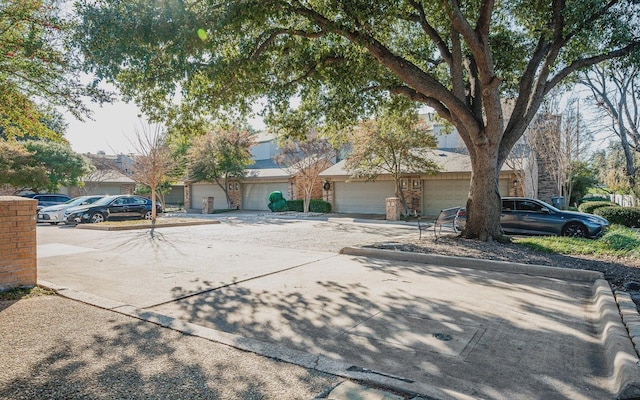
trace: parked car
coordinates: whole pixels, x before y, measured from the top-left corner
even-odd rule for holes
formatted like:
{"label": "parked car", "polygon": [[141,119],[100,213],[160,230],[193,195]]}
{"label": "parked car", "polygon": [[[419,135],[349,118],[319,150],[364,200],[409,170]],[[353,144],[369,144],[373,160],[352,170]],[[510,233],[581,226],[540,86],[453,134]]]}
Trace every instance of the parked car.
{"label": "parked car", "polygon": [[47,193],[45,194],[31,194],[21,195],[24,197],[35,199],[38,201],[37,208],[38,211],[43,208],[46,207],[65,203],[72,199],[71,197],[63,194],[51,194]]}
{"label": "parked car", "polygon": [[[528,198],[507,197],[502,199],[502,209],[500,221],[504,233],[538,235],[556,235],[576,237],[595,238],[600,236],[609,228],[609,222],[604,218],[590,214],[561,210],[540,200]],[[461,208],[457,213],[455,225],[458,229],[463,229],[466,221],[466,208]]]}
{"label": "parked car", "polygon": [[[67,224],[90,223],[97,223],[112,219],[123,219],[138,218],[151,219],[152,213],[152,203],[150,199],[144,197],[132,195],[117,195],[113,196],[106,196],[90,205],[68,208],[64,214],[64,222]],[[157,214],[163,211],[160,203],[156,203]]]}
{"label": "parked car", "polygon": [[88,205],[104,197],[104,195],[91,195],[87,196],[82,196],[74,198],[62,204],[54,205],[42,208],[38,212],[38,222],[43,223],[57,224],[63,222],[65,209],[66,210],[73,207]]}

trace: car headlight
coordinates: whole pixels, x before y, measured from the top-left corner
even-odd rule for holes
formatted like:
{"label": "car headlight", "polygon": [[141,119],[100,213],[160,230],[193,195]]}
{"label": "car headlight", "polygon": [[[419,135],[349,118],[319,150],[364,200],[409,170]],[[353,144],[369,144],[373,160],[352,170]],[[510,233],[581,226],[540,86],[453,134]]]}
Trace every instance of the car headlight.
{"label": "car headlight", "polygon": [[605,225],[609,223],[605,219],[595,216],[589,216],[591,217],[587,217],[587,220],[592,223],[601,225]]}

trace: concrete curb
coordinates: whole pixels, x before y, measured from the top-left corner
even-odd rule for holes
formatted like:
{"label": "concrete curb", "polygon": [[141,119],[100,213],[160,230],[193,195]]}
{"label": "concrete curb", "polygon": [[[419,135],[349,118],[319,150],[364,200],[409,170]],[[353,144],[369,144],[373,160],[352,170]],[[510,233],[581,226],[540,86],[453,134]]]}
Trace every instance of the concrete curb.
{"label": "concrete curb", "polygon": [[635,348],[637,354],[640,355],[640,314],[638,313],[638,309],[635,303],[632,299],[629,293],[615,290],[614,295],[624,323],[628,331]]}
{"label": "concrete curb", "polygon": [[540,265],[515,263],[503,261],[481,260],[464,257],[460,257],[408,252],[370,248],[354,247],[345,247],[339,252],[342,254],[356,256],[368,257],[399,261],[415,262],[425,264],[434,264],[445,266],[500,272],[513,273],[554,278],[568,280],[572,280],[592,282],[598,279],[603,279],[604,275],[600,272],[594,271],[559,268]]}
{"label": "concrete curb", "polygon": [[608,369],[611,373],[614,385],[613,390],[617,394],[616,399],[623,400],[640,399],[640,362],[625,327],[621,322],[621,317],[616,300],[607,281],[603,279],[597,279],[593,287],[593,303],[600,318],[596,322],[596,328],[605,349],[606,361]]}
{"label": "concrete curb", "polygon": [[133,230],[146,229],[153,229],[173,227],[190,226],[201,225],[220,224],[220,220],[209,220],[205,221],[198,221],[180,222],[162,223],[152,226],[140,224],[132,225],[110,225],[90,224],[80,224],[76,225],[76,229],[86,229],[91,230],[112,231]]}

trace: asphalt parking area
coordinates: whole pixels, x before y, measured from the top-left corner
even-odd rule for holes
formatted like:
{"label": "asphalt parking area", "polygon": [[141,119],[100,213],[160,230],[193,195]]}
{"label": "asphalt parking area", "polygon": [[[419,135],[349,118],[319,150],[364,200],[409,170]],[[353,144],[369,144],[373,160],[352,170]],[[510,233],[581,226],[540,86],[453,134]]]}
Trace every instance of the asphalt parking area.
{"label": "asphalt parking area", "polygon": [[[338,222],[246,220],[205,226],[159,230],[152,240],[146,232],[101,232],[48,227],[38,230],[40,249],[39,278],[61,287],[88,293],[113,302],[112,309],[137,309],[136,313],[162,316],[224,334],[239,343],[247,339],[338,362],[345,375],[436,398],[549,399],[615,398],[616,389],[598,326],[598,312],[592,282],[377,259],[336,254],[340,247],[390,240],[403,235],[418,235],[415,228],[382,224],[355,224]],[[55,243],[65,243],[69,254],[54,254]]]}

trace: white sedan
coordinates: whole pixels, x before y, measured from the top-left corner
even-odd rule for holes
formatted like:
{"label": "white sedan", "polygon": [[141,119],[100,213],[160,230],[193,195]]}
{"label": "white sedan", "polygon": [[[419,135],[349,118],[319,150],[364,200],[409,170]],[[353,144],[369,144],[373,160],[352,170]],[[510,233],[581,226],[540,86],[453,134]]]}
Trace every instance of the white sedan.
{"label": "white sedan", "polygon": [[88,205],[104,197],[104,195],[91,195],[87,196],[82,196],[74,198],[65,203],[52,206],[44,207],[38,211],[38,223],[44,223],[57,224],[63,222],[64,216],[64,211],[69,208],[79,206]]}

